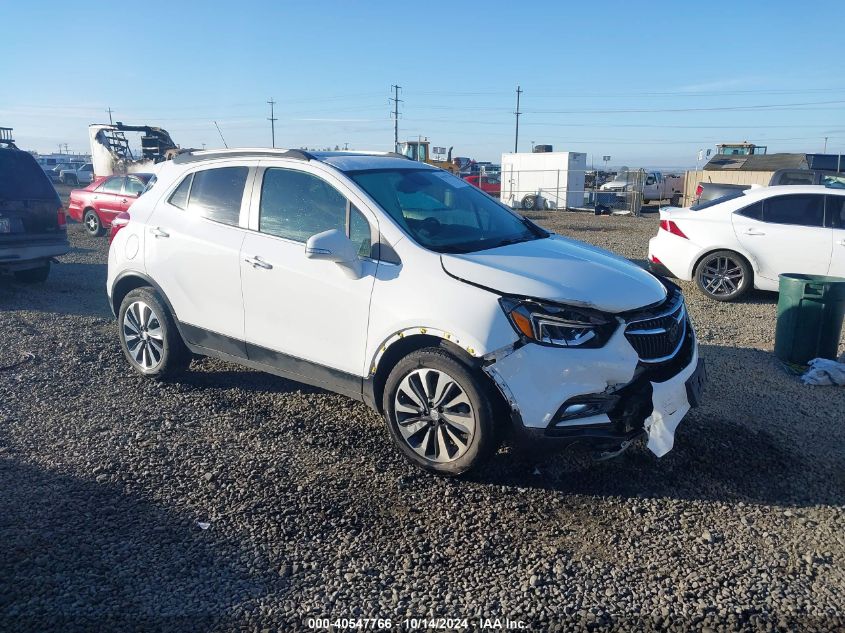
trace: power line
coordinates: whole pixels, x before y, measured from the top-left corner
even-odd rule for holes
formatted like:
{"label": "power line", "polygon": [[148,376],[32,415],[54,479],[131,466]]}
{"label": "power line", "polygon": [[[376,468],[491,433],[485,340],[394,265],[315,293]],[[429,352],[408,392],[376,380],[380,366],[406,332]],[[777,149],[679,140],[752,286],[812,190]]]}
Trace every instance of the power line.
{"label": "power line", "polygon": [[276,102],[272,98],[267,102],[270,106],[271,111],[269,119],[268,119],[271,123],[271,130],[272,148],[275,148],[275,123],[278,119],[274,117],[274,106]]}
{"label": "power line", "polygon": [[399,96],[399,91],[402,87],[398,85],[391,85],[391,87],[394,91],[394,97],[390,98],[389,100],[394,102],[394,109],[392,115],[394,122],[394,151],[399,154],[398,125],[399,112],[398,110],[400,101]]}

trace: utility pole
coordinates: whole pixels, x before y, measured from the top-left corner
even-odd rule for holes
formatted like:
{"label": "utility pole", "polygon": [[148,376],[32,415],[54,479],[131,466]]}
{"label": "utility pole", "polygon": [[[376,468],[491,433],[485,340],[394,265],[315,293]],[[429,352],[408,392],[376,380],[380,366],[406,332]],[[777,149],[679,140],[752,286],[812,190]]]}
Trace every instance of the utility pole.
{"label": "utility pole", "polygon": [[824,138],[824,148],[823,153],[827,154],[827,146],[828,138],[826,135]]}
{"label": "utility pole", "polygon": [[63,153],[67,154],[69,153],[68,148],[68,144],[66,143],[64,143],[65,152]]}
{"label": "utility pole", "polygon": [[109,106],[107,110],[106,110],[109,115],[110,125],[113,125],[113,119],[112,117],[113,111]]}
{"label": "utility pole", "polygon": [[399,113],[398,108],[401,101],[398,96],[401,86],[397,85],[391,85],[391,87],[394,91],[394,97],[390,98],[389,100],[394,102],[394,109],[392,114],[394,121],[394,150],[397,154],[399,151],[398,128],[398,119]]}
{"label": "utility pole", "polygon": [[516,119],[515,136],[514,153],[518,153],[519,120],[519,117],[521,113],[519,109],[520,105],[520,96],[522,92],[521,87],[518,85],[516,92],[517,97],[516,102],[516,108],[515,115]]}
{"label": "utility pole", "polygon": [[275,148],[275,131],[274,126],[277,119],[274,116],[274,106],[276,102],[272,98],[267,102],[271,108],[271,115],[268,119],[271,123],[271,131],[272,147]]}
{"label": "utility pole", "polygon": [[344,145],[344,151],[347,151],[348,149],[348,144],[349,146],[348,142],[345,142]]}

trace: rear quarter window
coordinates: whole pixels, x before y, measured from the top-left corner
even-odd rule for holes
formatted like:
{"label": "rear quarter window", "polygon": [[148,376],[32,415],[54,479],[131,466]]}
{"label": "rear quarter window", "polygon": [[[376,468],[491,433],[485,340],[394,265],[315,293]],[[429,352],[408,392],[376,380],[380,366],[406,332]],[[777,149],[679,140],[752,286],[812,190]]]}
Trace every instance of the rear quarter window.
{"label": "rear quarter window", "polygon": [[58,195],[48,177],[33,157],[26,152],[15,150],[0,150],[0,199],[20,200],[29,199],[58,199]]}
{"label": "rear quarter window", "polygon": [[210,220],[234,226],[238,225],[244,190],[249,168],[244,166],[222,167],[195,172],[193,177],[188,204],[188,210]]}

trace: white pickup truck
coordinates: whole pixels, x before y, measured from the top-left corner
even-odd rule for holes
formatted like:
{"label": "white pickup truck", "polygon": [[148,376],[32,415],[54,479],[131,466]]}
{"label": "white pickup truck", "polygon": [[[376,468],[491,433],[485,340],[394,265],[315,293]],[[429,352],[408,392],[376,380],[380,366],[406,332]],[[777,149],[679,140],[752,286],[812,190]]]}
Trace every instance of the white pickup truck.
{"label": "white pickup truck", "polygon": [[[659,171],[645,172],[645,178],[643,182],[643,204],[648,204],[652,201],[671,200],[673,205],[676,205],[683,193],[684,179],[680,176],[665,176]],[[600,191],[621,192],[631,191],[637,179],[637,171],[622,171],[612,180],[600,186]]]}
{"label": "white pickup truck", "polygon": [[67,169],[60,170],[59,176],[59,180],[66,185],[85,185],[90,184],[93,180],[94,172],[92,163],[85,163],[85,164],[73,166]]}

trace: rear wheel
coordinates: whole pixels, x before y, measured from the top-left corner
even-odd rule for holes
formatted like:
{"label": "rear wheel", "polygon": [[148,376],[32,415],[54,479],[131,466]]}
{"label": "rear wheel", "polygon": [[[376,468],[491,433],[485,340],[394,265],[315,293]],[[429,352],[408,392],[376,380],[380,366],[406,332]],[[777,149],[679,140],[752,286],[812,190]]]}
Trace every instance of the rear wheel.
{"label": "rear wheel", "polygon": [[102,236],[104,234],[104,230],[98,214],[92,209],[89,209],[85,211],[83,218],[83,222],[86,232],[90,235],[96,237]]}
{"label": "rear wheel", "polygon": [[134,370],[144,376],[158,378],[169,377],[185,369],[189,363],[191,356],[176,327],[175,322],[164,303],[152,288],[145,287],[130,291],[123,300],[118,314],[118,322],[121,347],[127,359]]}
{"label": "rear wheel", "polygon": [[383,408],[393,442],[410,462],[426,470],[445,476],[457,476],[477,467],[495,450],[497,443],[495,419],[489,387],[483,376],[442,349],[426,348],[412,353],[403,359],[393,368],[386,382],[383,400]]}
{"label": "rear wheel", "polygon": [[16,280],[25,283],[42,283],[48,278],[51,267],[50,261],[48,260],[38,267],[29,269],[16,271],[13,273]]}
{"label": "rear wheel", "polygon": [[747,261],[740,255],[731,251],[724,250],[711,253],[702,258],[695,269],[695,280],[700,290],[710,298],[720,301],[732,301],[738,299],[748,292],[753,284],[753,272]]}

